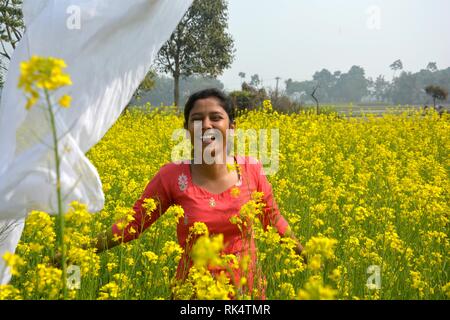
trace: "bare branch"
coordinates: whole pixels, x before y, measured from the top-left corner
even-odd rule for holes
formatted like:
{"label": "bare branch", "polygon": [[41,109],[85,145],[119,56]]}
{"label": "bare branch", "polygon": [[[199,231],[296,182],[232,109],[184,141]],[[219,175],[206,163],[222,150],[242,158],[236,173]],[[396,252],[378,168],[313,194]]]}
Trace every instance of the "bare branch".
{"label": "bare branch", "polygon": [[316,114],[319,115],[319,102],[315,95],[316,92],[320,86],[318,85],[320,84],[317,84],[314,89],[312,93],[311,94],[312,98],[315,100],[316,104]]}

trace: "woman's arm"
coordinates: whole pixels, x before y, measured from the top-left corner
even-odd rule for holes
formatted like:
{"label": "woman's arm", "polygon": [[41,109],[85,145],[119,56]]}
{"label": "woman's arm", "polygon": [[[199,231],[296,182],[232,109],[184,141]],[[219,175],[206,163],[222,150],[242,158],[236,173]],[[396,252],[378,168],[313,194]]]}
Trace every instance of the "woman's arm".
{"label": "woman's arm", "polygon": [[[89,246],[90,248],[94,248],[97,249],[96,253],[100,253],[104,251],[108,250],[121,244],[122,243],[121,238],[117,239],[114,235],[111,228],[110,229],[104,232],[98,234],[96,238],[92,240]],[[88,249],[88,246],[86,246],[86,247],[82,249]]]}
{"label": "woman's arm", "polygon": [[276,228],[279,234],[283,237],[288,237],[294,240],[296,245],[294,249],[297,254],[302,257],[306,264],[306,257],[304,253],[304,249],[300,242],[292,231],[286,219],[282,216],[280,212],[277,204],[274,198],[273,193],[272,187],[267,178],[265,174],[261,163],[259,161],[255,167],[258,182],[257,187],[259,192],[264,192],[263,200],[266,204],[266,207],[264,209],[263,216],[261,220],[263,224],[265,229],[270,225]]}
{"label": "woman's arm", "polygon": [[[170,176],[166,173],[172,169],[165,164],[147,185],[141,196],[135,203],[133,207],[134,215],[130,222],[126,223],[122,219],[121,223],[116,223],[110,228],[104,232],[98,234],[96,238],[90,243],[89,247],[96,248],[98,253],[112,248],[123,243],[136,239],[162,215],[173,202],[170,190],[163,181],[162,174],[166,178]],[[150,210],[145,204],[147,198],[155,201],[156,207]]]}
{"label": "woman's arm", "polygon": [[[120,236],[121,242],[127,242],[136,239],[148,228],[173,204],[173,200],[170,188],[170,185],[166,184],[173,179],[171,171],[175,171],[168,165],[164,165],[147,185],[142,195],[135,203],[133,207],[134,214],[131,219],[125,218],[121,221],[113,225],[110,231],[107,232],[107,236],[97,244],[102,245],[114,244],[114,242],[111,243],[111,239],[119,238]],[[145,201],[152,199],[153,201],[151,206]]]}
{"label": "woman's arm", "polygon": [[[118,238],[121,240],[117,240],[112,231],[112,227],[110,229],[104,232],[98,234],[95,238],[90,241],[90,243],[81,245],[82,250],[87,250],[95,247],[97,254],[112,248],[122,243],[122,238]],[[52,265],[58,268],[62,268],[62,255],[60,251],[56,251],[52,261]]]}
{"label": "woman's arm", "polygon": [[302,257],[305,263],[307,263],[307,258],[303,247],[300,242],[290,228],[291,227],[288,227],[284,235],[284,237],[289,237],[294,240],[294,241],[296,245],[293,250],[297,253],[296,254]]}
{"label": "woman's arm", "polygon": [[[159,171],[151,181],[147,185],[142,195],[135,203],[133,207],[134,214],[131,222],[127,223],[123,220],[114,224],[107,230],[98,234],[94,239],[87,244],[82,245],[81,248],[85,250],[95,248],[97,253],[103,252],[119,245],[135,239],[159,218],[167,209],[172,203],[172,197],[169,188],[164,184],[161,176],[163,171],[170,171],[169,167],[165,164]],[[62,264],[62,258],[61,253],[57,251],[53,258],[53,265],[60,267]],[[146,209],[145,201],[150,198],[154,200],[157,204],[155,208],[150,212]],[[119,229],[119,224],[122,225]]]}

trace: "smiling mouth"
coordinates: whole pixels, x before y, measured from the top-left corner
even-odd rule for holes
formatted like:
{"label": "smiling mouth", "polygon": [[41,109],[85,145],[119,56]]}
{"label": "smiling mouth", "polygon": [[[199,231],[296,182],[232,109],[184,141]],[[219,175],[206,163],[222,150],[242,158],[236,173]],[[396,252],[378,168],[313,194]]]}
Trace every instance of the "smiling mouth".
{"label": "smiling mouth", "polygon": [[215,137],[212,135],[204,135],[202,138],[203,143],[209,144],[215,141]]}

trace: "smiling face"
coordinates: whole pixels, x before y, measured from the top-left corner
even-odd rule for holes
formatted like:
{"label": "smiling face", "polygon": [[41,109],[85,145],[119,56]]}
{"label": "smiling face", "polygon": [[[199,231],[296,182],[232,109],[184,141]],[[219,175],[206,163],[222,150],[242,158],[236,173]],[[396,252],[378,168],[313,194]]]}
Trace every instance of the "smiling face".
{"label": "smiling face", "polygon": [[[215,150],[223,151],[223,154],[226,154],[227,137],[227,129],[234,129],[234,123],[230,123],[230,119],[226,111],[220,104],[220,100],[214,97],[210,97],[197,100],[194,105],[189,114],[188,122],[185,127],[189,131],[192,145],[195,147],[201,144],[202,148],[202,153],[207,148]],[[214,156],[215,152],[214,150],[210,153]]]}

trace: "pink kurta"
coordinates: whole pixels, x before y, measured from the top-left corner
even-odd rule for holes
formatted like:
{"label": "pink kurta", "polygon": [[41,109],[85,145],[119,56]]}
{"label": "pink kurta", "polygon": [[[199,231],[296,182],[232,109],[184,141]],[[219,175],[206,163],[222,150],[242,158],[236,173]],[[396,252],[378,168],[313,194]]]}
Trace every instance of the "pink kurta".
{"label": "pink kurta", "polygon": [[[140,199],[134,205],[134,221],[130,222],[124,230],[119,230],[116,223],[112,228],[114,234],[124,237],[124,243],[137,238],[140,234],[151,225],[166,211],[168,207],[174,204],[180,205],[184,210],[184,218],[180,219],[177,228],[178,244],[186,250],[180,261],[177,272],[177,278],[185,280],[192,262],[189,258],[189,249],[186,245],[190,227],[196,222],[202,222],[206,224],[211,235],[220,234],[224,235],[225,254],[235,254],[238,258],[246,254],[251,254],[251,265],[247,275],[248,289],[252,289],[254,280],[256,261],[256,253],[253,235],[249,241],[243,240],[243,234],[236,225],[230,222],[231,217],[238,214],[242,206],[251,199],[252,192],[256,191],[265,193],[263,199],[266,205],[264,210],[264,214],[260,219],[265,229],[269,225],[274,226],[282,236],[288,227],[288,223],[281,215],[274,199],[271,186],[264,174],[261,163],[251,157],[236,156],[235,160],[240,166],[240,178],[238,183],[220,194],[214,194],[201,187],[194,184],[191,175],[189,161],[183,162],[181,164],[171,163],[164,165],[148,184]],[[148,216],[142,206],[146,198],[153,198],[161,205]],[[234,188],[240,188],[239,196],[231,192]],[[238,270],[234,276],[236,282],[241,277]],[[130,233],[131,226],[136,232]]]}

